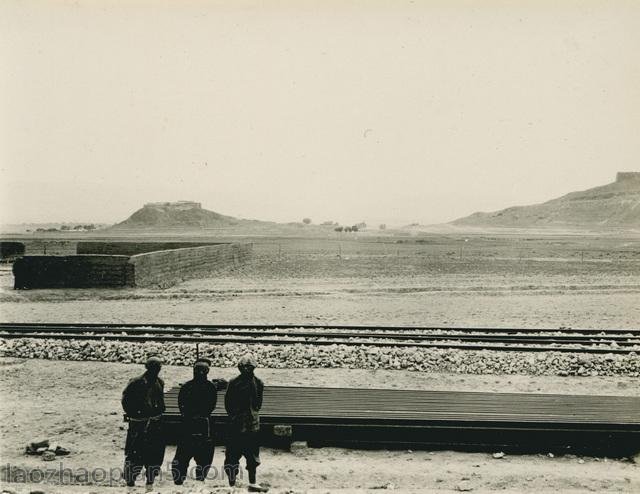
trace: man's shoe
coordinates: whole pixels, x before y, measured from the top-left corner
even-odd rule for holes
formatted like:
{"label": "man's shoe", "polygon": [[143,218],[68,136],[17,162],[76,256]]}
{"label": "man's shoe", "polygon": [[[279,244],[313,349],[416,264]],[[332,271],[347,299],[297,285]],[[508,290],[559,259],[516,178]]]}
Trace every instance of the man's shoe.
{"label": "man's shoe", "polygon": [[258,484],[249,484],[248,487],[248,491],[251,492],[260,492],[264,493],[268,492],[269,488],[268,487],[264,487]]}

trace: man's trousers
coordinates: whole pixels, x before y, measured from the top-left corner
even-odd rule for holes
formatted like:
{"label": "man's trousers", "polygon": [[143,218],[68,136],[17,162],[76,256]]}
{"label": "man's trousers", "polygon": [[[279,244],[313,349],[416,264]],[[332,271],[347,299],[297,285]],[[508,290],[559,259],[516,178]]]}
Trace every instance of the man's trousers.
{"label": "man's trousers", "polygon": [[144,420],[131,420],[129,424],[125,446],[125,454],[124,479],[128,485],[133,485],[136,479],[141,472],[143,467],[145,468],[146,484],[153,484],[155,478],[160,471],[164,457],[165,445],[159,418],[153,418]]}
{"label": "man's trousers", "polygon": [[239,463],[242,456],[244,456],[246,461],[246,467],[250,474],[254,475],[257,468],[260,464],[260,459],[259,452],[260,448],[259,443],[259,436],[258,432],[231,432],[227,440],[224,467],[225,472],[231,482],[234,483],[239,471]]}
{"label": "man's trousers", "polygon": [[190,461],[194,459],[196,463],[195,474],[196,480],[205,480],[211,466],[214,454],[215,448],[212,426],[212,419],[194,419],[183,422],[182,432],[178,442],[176,453],[172,463],[172,472],[174,483],[178,484],[182,484],[186,478]]}

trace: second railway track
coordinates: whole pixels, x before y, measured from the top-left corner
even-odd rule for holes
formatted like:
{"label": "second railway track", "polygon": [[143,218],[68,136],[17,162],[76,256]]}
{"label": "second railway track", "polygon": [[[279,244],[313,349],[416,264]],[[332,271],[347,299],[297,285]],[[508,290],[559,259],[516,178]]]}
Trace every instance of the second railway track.
{"label": "second railway track", "polygon": [[37,339],[124,341],[141,343],[146,341],[221,344],[230,343],[276,345],[346,345],[353,346],[435,348],[447,349],[537,352],[550,351],[580,353],[600,353],[627,354],[640,351],[640,331],[636,330],[556,329],[510,328],[468,328],[328,325],[324,326],[284,325],[190,325],[156,324],[145,325],[125,324],[0,323],[0,339],[30,338]]}

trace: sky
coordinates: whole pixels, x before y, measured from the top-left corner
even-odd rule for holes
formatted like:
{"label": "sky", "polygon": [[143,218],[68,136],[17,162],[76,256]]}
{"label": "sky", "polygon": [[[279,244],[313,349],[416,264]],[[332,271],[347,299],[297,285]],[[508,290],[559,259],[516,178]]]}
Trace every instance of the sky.
{"label": "sky", "polygon": [[612,182],[617,171],[640,170],[640,6],[638,1],[375,1],[218,1],[2,0],[0,10],[0,223],[80,221],[106,223],[122,221],[147,201],[193,200],[221,214],[283,222],[302,220],[402,224],[446,222],[471,213],[545,201],[569,192]]}

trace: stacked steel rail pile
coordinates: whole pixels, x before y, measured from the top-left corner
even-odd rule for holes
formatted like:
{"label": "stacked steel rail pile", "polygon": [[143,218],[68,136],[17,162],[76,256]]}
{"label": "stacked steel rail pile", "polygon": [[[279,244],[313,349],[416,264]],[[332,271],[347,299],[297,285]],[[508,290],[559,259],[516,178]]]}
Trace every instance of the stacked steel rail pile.
{"label": "stacked steel rail pile", "polygon": [[386,347],[447,348],[459,349],[540,352],[544,351],[627,354],[640,351],[640,330],[603,330],[589,329],[471,328],[373,326],[341,326],[337,325],[315,326],[285,325],[181,325],[159,324],[146,325],[124,324],[59,324],[1,323],[0,328],[0,338],[21,338],[144,342],[148,341],[221,344],[232,343],[278,345],[302,344],[309,345],[360,345]]}
{"label": "stacked steel rail pile", "polygon": [[[541,394],[460,392],[411,390],[291,387],[266,387],[261,415],[263,439],[265,443],[283,441],[283,430],[288,441],[306,441],[311,445],[343,445],[364,447],[447,448],[482,451],[497,451],[580,453],[626,456],[640,450],[640,398],[616,396],[585,396]],[[164,419],[170,430],[180,422],[177,400],[178,387],[166,392],[167,409]],[[215,414],[218,437],[222,442],[227,421],[223,406],[225,392],[220,390]]]}

